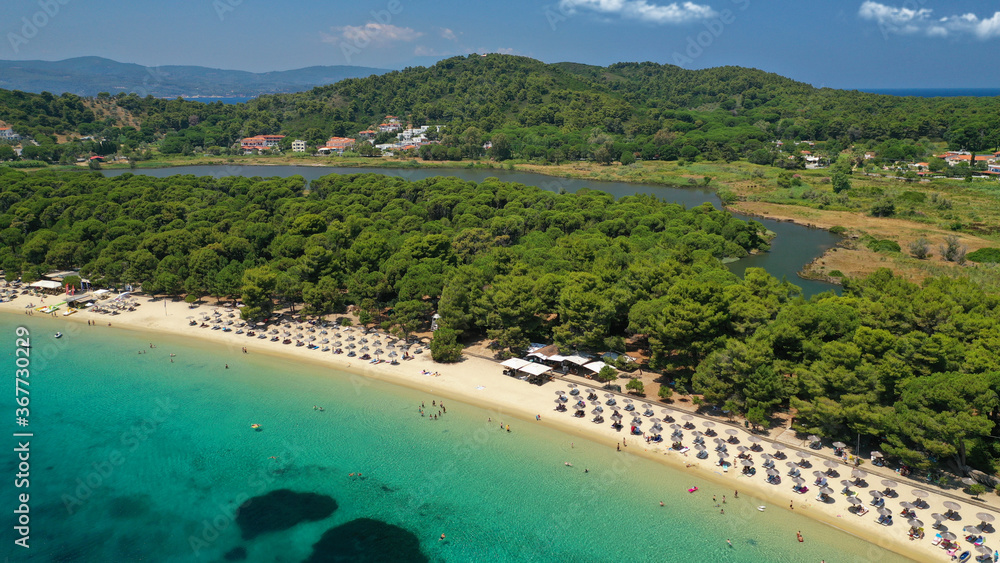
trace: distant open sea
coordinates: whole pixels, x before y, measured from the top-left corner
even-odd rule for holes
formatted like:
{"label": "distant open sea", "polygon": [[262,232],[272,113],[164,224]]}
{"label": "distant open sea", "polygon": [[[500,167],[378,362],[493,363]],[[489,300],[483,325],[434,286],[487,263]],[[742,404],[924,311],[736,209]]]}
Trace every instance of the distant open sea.
{"label": "distant open sea", "polygon": [[185,100],[206,103],[213,103],[217,101],[221,101],[225,104],[235,104],[247,102],[256,98],[252,97],[198,97],[194,98],[184,98]]}
{"label": "distant open sea", "polygon": [[991,97],[1000,96],[1000,87],[996,88],[890,88],[886,89],[870,88],[859,88],[858,90],[871,93],[895,96],[934,97],[959,97],[963,96],[980,97]]}
{"label": "distant open sea", "polygon": [[[6,357],[9,396],[2,401],[8,432],[30,432],[30,487],[14,489],[17,438],[7,435],[0,462],[0,519],[5,530],[0,560],[14,562],[220,562],[226,559],[256,562],[353,561],[426,562],[737,562],[746,563],[903,561],[898,556],[825,525],[774,506],[761,513],[748,495],[729,501],[722,516],[710,497],[731,492],[695,476],[527,421],[502,417],[512,433],[500,431],[497,413],[451,401],[440,421],[421,416],[418,407],[440,397],[316,366],[203,342],[105,327],[92,327],[59,319],[1,315],[0,354]],[[252,536],[232,521],[234,504],[281,489],[334,497],[339,507],[326,518]],[[14,327],[30,327],[30,426],[14,426]],[[30,550],[14,545],[12,529],[18,491],[30,493]],[[264,522],[316,504],[315,498],[276,506],[257,500]],[[312,552],[325,531],[340,527],[340,536]],[[794,541],[797,529],[807,542]]]}

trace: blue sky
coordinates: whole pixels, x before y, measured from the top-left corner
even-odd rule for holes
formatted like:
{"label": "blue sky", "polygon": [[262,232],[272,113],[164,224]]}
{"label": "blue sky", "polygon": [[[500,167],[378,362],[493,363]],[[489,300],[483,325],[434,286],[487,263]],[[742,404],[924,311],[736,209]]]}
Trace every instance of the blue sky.
{"label": "blue sky", "polygon": [[442,57],[477,52],[502,52],[528,56],[547,62],[569,61],[602,65],[623,61],[652,61],[694,68],[735,65],[759,68],[819,86],[843,88],[1000,87],[995,53],[1000,52],[1000,4],[981,0],[847,0],[825,1],[779,0],[560,0],[485,2],[446,0],[409,0],[345,1],[173,0],[169,2],[110,0],[0,0],[1,59],[58,59],[91,55],[147,65],[185,64],[256,71],[282,70],[314,65],[357,65],[391,68],[430,63]]}

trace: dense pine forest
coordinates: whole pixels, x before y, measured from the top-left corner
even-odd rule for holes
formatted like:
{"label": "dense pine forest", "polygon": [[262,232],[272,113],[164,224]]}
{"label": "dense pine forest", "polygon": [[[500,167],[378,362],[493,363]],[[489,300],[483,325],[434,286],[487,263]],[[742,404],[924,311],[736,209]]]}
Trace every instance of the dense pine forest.
{"label": "dense pine forest", "polygon": [[805,300],[796,287],[753,268],[741,279],[723,267],[719,259],[767,249],[763,228],[706,205],[688,209],[643,195],[618,199],[594,190],[564,195],[489,178],[478,184],[444,176],[413,182],[377,175],[329,175],[306,185],[302,178],[104,176],[83,172],[22,172],[8,169],[0,174],[0,262],[8,279],[34,280],[49,269],[77,268],[98,285],[136,284],[153,294],[241,298],[245,317],[264,318],[276,307],[299,302],[311,316],[342,311],[348,304],[359,306],[361,322],[376,323],[403,335],[424,327],[434,310],[442,316],[432,349],[440,360],[456,360],[463,341],[490,338],[502,352],[520,353],[530,341],[554,341],[567,350],[625,350],[627,343],[648,347],[652,355],[646,367],[661,371],[672,384],[664,395],[693,393],[762,425],[776,412],[794,406],[799,428],[848,441],[861,434],[891,456],[918,468],[949,461],[992,470],[998,453],[994,427],[1000,414],[1000,301],[964,279],[932,278],[917,286],[882,270],[864,280],[848,280],[843,297],[828,292]]}
{"label": "dense pine forest", "polygon": [[[80,153],[84,146],[55,143],[57,135],[70,134],[105,138],[124,154],[141,159],[152,147],[165,154],[228,154],[243,136],[278,133],[320,144],[331,136],[351,136],[378,123],[387,114],[401,116],[414,125],[441,124],[440,148],[433,158],[456,160],[488,156],[502,161],[511,158],[548,162],[593,158],[600,162],[663,159],[750,160],[755,163],[799,167],[803,164],[793,141],[816,141],[827,155],[852,146],[874,150],[887,160],[911,160],[929,155],[937,142],[972,151],[996,151],[1000,142],[1000,98],[905,98],[815,87],[758,70],[734,67],[693,70],[652,63],[619,63],[605,68],[572,63],[548,64],[519,56],[493,55],[448,58],[430,67],[418,67],[360,79],[349,79],[301,93],[263,96],[244,104],[200,103],[121,94],[85,99],[76,96],[0,91],[0,119],[40,142],[26,157],[56,162]],[[772,140],[792,141],[777,149]]]}

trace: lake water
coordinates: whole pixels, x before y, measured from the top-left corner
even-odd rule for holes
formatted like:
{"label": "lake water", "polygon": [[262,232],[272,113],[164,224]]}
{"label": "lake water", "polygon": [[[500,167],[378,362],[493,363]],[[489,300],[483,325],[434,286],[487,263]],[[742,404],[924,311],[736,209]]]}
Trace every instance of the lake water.
{"label": "lake water", "polygon": [[[8,336],[0,349],[12,365],[15,322],[31,329],[30,424],[30,488],[14,490],[12,477],[0,485],[8,529],[0,555],[13,562],[218,562],[235,549],[245,549],[247,562],[304,562],[325,531],[361,519],[365,532],[374,535],[393,525],[381,543],[349,561],[493,561],[498,562],[704,561],[787,562],[903,561],[898,556],[829,527],[772,506],[760,513],[753,498],[730,499],[724,516],[710,503],[711,495],[731,492],[662,465],[524,421],[449,401],[446,415],[436,421],[419,416],[418,406],[440,398],[319,367],[198,342],[52,319],[0,315],[0,333]],[[246,539],[233,521],[233,507],[244,500],[281,489],[332,496],[340,506],[329,517]],[[16,492],[30,492],[30,550],[14,546],[10,525]],[[0,464],[8,478],[16,474],[16,459],[9,449]],[[406,538],[419,547],[390,556],[385,550],[400,546]],[[496,419],[511,424],[513,433],[500,432]],[[273,506],[274,514],[303,507]],[[807,542],[795,542],[795,531],[801,530]],[[56,329],[66,333],[61,340],[51,338]]]}
{"label": "lake water", "polygon": [[[498,169],[382,168],[349,168],[339,167],[214,165],[210,166],[188,166],[168,168],[104,171],[106,176],[115,176],[130,172],[161,177],[179,174],[220,177],[238,175],[244,176],[281,177],[300,175],[309,181],[328,174],[376,173],[413,180],[445,175],[479,183],[489,177],[496,177],[505,182],[517,182],[552,191],[574,192],[586,188],[608,192],[617,198],[637,194],[651,194],[668,201],[682,204],[689,208],[708,202],[719,208],[723,205],[714,190],[695,187],[675,187],[554,177],[539,174]],[[815,229],[787,222],[755,218],[734,214],[744,220],[756,220],[778,235],[771,245],[771,252],[749,257],[727,266],[740,276],[747,267],[761,267],[779,279],[786,279],[801,287],[807,297],[825,291],[841,291],[839,286],[818,281],[801,279],[798,274],[806,264],[836,245],[840,237],[821,229]]]}

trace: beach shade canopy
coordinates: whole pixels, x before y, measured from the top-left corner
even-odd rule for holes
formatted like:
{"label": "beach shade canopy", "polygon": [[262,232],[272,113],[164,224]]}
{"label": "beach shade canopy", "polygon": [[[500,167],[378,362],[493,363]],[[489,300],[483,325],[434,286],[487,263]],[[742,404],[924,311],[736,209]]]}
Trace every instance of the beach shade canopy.
{"label": "beach shade canopy", "polygon": [[880,507],[877,511],[880,515],[884,516],[888,516],[892,515],[892,511],[889,509],[884,507]]}
{"label": "beach shade canopy", "polygon": [[715,423],[710,421],[706,421],[702,424],[707,428],[711,428],[715,426]]}
{"label": "beach shade canopy", "polygon": [[845,446],[847,445],[842,442],[838,441],[831,444],[836,448],[842,448],[847,447]]}
{"label": "beach shade canopy", "polygon": [[898,483],[892,480],[886,479],[885,479],[881,481],[881,484],[891,489],[894,488],[898,487]]}
{"label": "beach shade canopy", "polygon": [[977,552],[983,555],[992,555],[994,551],[990,548],[984,545],[979,545],[975,547],[975,548]]}
{"label": "beach shade canopy", "polygon": [[838,462],[831,460],[827,460],[823,462],[825,466],[831,468],[836,468],[840,465]]}
{"label": "beach shade canopy", "polygon": [[832,488],[827,487],[824,487],[820,488],[819,492],[825,494],[831,494],[834,492]]}
{"label": "beach shade canopy", "polygon": [[775,469],[769,469],[765,472],[770,476],[774,476],[781,475],[779,471]]}
{"label": "beach shade canopy", "polygon": [[511,369],[518,370],[525,366],[531,362],[518,358],[511,358],[501,363],[502,367],[503,366]]}
{"label": "beach shade canopy", "polygon": [[963,528],[963,531],[970,534],[975,534],[977,535],[982,533],[982,529],[976,526],[968,525]]}
{"label": "beach shade canopy", "polygon": [[952,510],[956,511],[961,509],[961,505],[955,502],[951,501],[945,501],[943,504],[944,507],[949,509]]}
{"label": "beach shade canopy", "polygon": [[748,440],[753,443],[758,443],[762,441],[761,437],[756,436],[752,435],[748,437]]}
{"label": "beach shade canopy", "polygon": [[772,443],[772,448],[778,451],[785,449],[785,445],[778,443]]}
{"label": "beach shade canopy", "polygon": [[701,451],[703,451],[707,449],[704,445],[698,444],[697,444],[694,446],[696,450]]}
{"label": "beach shade canopy", "polygon": [[729,454],[728,454],[724,452],[718,452],[718,454],[717,454],[720,459],[724,459],[730,457]]}
{"label": "beach shade canopy", "polygon": [[923,499],[928,497],[929,493],[925,491],[919,489],[915,489],[911,491],[913,492],[912,493],[916,498]]}
{"label": "beach shade canopy", "polygon": [[859,469],[854,469],[852,472],[852,476],[859,479],[862,479],[868,476],[867,472],[864,471]]}
{"label": "beach shade canopy", "polygon": [[804,479],[800,477],[794,477],[793,476],[792,481],[798,485],[801,485],[805,483]]}
{"label": "beach shade canopy", "polygon": [[811,454],[807,452],[801,451],[797,451],[796,454],[799,458],[806,459],[811,457]]}
{"label": "beach shade canopy", "polygon": [[810,442],[816,442],[822,440],[817,436],[813,435],[809,435],[807,439]]}
{"label": "beach shade canopy", "polygon": [[566,392],[562,390],[558,390],[554,392],[556,393],[554,394],[561,396],[566,394]]}
{"label": "beach shade canopy", "polygon": [[918,528],[922,527],[924,524],[921,520],[917,519],[914,518],[907,521],[908,524],[913,527]]}
{"label": "beach shade canopy", "polygon": [[900,503],[901,507],[907,510],[912,510],[916,508],[914,504],[907,501],[904,501]]}
{"label": "beach shade canopy", "polygon": [[985,523],[989,523],[993,522],[995,518],[992,514],[982,512],[976,514],[976,518]]}
{"label": "beach shade canopy", "polygon": [[847,498],[847,502],[853,505],[857,506],[862,504],[862,501],[858,499],[858,498],[854,496],[851,496]]}
{"label": "beach shade canopy", "polygon": [[794,468],[792,469],[798,468],[798,466],[796,462],[788,461],[785,465],[790,468]]}
{"label": "beach shade canopy", "polygon": [[883,495],[880,491],[874,490],[869,491],[869,492],[873,498],[877,499],[883,497]]}
{"label": "beach shade canopy", "polygon": [[737,447],[737,450],[742,453],[743,453],[750,450],[747,447],[742,445]]}
{"label": "beach shade canopy", "polygon": [[946,540],[953,541],[957,539],[957,537],[954,533],[947,531],[940,533],[941,538]]}
{"label": "beach shade canopy", "polygon": [[691,421],[694,419],[693,415],[688,414],[684,414],[686,415],[681,416],[681,419],[687,421]]}
{"label": "beach shade canopy", "polygon": [[870,455],[873,458],[880,458],[884,457],[882,453],[878,451],[872,451]]}
{"label": "beach shade canopy", "polygon": [[846,487],[849,487],[853,486],[853,482],[850,481],[845,479],[846,480],[841,480],[840,483]]}
{"label": "beach shade canopy", "polygon": [[938,513],[931,513],[931,518],[939,522],[946,519],[944,516]]}
{"label": "beach shade canopy", "polygon": [[746,467],[750,467],[754,465],[752,461],[746,459],[742,459],[744,460],[741,460],[741,464]]}
{"label": "beach shade canopy", "polygon": [[961,482],[966,485],[971,486],[977,484],[977,481],[976,481],[970,477],[966,477],[962,479],[961,478]]}

